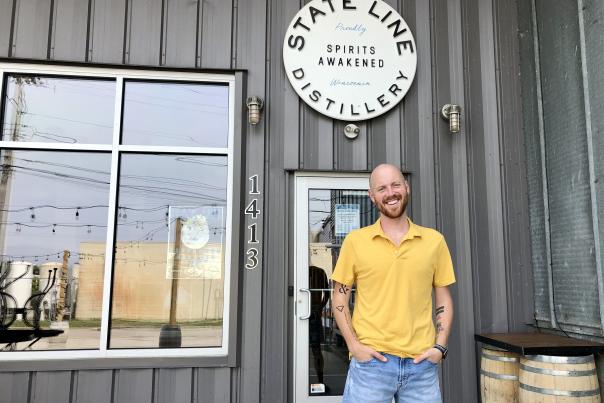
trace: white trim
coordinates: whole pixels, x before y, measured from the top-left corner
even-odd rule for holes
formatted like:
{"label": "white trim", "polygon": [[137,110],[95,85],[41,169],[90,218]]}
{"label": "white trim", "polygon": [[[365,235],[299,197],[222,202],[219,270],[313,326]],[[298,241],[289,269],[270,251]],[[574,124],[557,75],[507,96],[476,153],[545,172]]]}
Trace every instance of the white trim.
{"label": "white trim", "polygon": [[298,290],[302,288],[308,288],[309,247],[308,238],[309,203],[308,196],[310,189],[343,189],[368,190],[369,173],[300,172],[295,172],[294,218],[294,306],[294,326],[293,339],[294,351],[293,358],[294,402],[299,403],[309,402],[316,403],[330,403],[341,402],[341,396],[309,396],[308,374],[309,369],[308,320],[299,319],[308,311],[307,297]]}
{"label": "white trim", "polygon": [[107,152],[112,151],[113,147],[111,144],[79,144],[81,143],[73,144],[58,143],[46,142],[31,142],[9,141],[0,141],[0,148],[25,149],[47,149],[61,151],[105,151]]}
{"label": "white trim", "polygon": [[150,146],[128,145],[119,145],[117,149],[121,152],[131,152],[154,153],[182,153],[193,154],[191,153],[199,154],[222,155],[228,155],[230,150],[226,148],[192,147],[180,146],[175,147],[171,146]]}
{"label": "white trim", "polygon": [[4,70],[7,73],[34,74],[45,74],[61,76],[80,76],[106,78],[110,78],[123,77],[129,79],[143,79],[171,81],[186,81],[205,82],[228,83],[235,82],[234,74],[203,73],[154,70],[143,70],[85,66],[67,66],[36,64],[10,63],[0,63],[0,70]]}
{"label": "white trim", "polygon": [[[23,361],[44,359],[53,360],[61,360],[93,358],[176,357],[223,357],[228,355],[230,324],[230,297],[233,208],[234,178],[233,164],[235,129],[235,73],[212,73],[144,70],[82,66],[68,66],[16,63],[0,63],[0,84],[6,74],[34,74],[76,77],[114,79],[116,83],[113,135],[112,144],[67,144],[59,143],[0,141],[0,148],[29,149],[56,151],[78,151],[111,152],[111,171],[104,270],[100,341],[99,350],[43,350],[0,352],[0,359],[8,361]],[[118,171],[120,155],[124,152],[171,154],[176,153],[206,155],[223,155],[227,157],[227,189],[224,273],[222,335],[222,347],[187,347],[176,349],[108,349],[113,260],[113,243],[115,236],[115,216],[117,207],[118,187]],[[166,82],[173,81],[229,85],[229,118],[227,147],[192,147],[178,146],[174,147],[156,146],[120,145],[123,91],[124,81],[130,79]],[[3,85],[0,89],[0,95],[3,95]]]}
{"label": "white trim", "polygon": [[157,357],[161,358],[174,357],[222,357],[226,356],[228,352],[226,347],[210,347],[206,348],[191,348],[169,349],[150,348],[148,349],[119,349],[100,351],[102,350],[70,350],[20,351],[0,352],[0,357],[5,361],[57,360],[83,359],[104,358],[150,358]]}
{"label": "white trim", "polygon": [[123,78],[118,78],[116,82],[116,92],[114,108],[114,122],[112,144],[110,179],[109,200],[107,223],[106,243],[104,269],[102,307],[101,324],[100,343],[99,348],[101,352],[106,352],[108,348],[109,333],[111,292],[112,284],[113,253],[115,234],[115,213],[117,205],[118,188],[118,172],[120,156],[118,146],[120,138],[121,126],[121,111],[123,92]]}

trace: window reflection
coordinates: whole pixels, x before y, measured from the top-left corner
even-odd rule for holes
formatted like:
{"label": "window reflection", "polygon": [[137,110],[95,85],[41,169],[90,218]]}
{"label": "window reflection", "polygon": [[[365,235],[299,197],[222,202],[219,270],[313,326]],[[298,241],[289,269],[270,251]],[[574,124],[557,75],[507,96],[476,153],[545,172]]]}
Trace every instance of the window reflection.
{"label": "window reflection", "polygon": [[115,102],[115,82],[111,80],[100,80],[21,75],[9,75],[6,80],[6,89],[3,103],[2,140],[8,141],[61,143],[81,143],[110,144],[112,140]]}
{"label": "window reflection", "polygon": [[[60,336],[44,338],[30,347],[40,350],[99,348],[102,301],[103,275],[109,190],[110,155],[99,153],[39,151],[21,151],[4,149],[0,151],[1,168],[0,177],[0,207],[1,211],[0,246],[2,251],[0,270],[0,290],[10,296],[3,295],[4,309],[0,309],[0,327],[11,329],[26,329],[38,326],[43,329],[60,329],[64,331]],[[25,348],[29,343],[19,343],[17,349]],[[15,309],[26,308],[19,315]]]}
{"label": "window reflection", "polygon": [[224,254],[226,215],[227,157],[221,156],[122,154],[120,166],[119,202],[115,251],[110,348],[205,347],[222,345],[222,322],[224,306]]}
{"label": "window reflection", "polygon": [[182,146],[209,147],[227,147],[228,131],[228,86],[223,85],[166,83],[127,81],[125,85],[124,96],[124,110],[122,140],[122,144]]}

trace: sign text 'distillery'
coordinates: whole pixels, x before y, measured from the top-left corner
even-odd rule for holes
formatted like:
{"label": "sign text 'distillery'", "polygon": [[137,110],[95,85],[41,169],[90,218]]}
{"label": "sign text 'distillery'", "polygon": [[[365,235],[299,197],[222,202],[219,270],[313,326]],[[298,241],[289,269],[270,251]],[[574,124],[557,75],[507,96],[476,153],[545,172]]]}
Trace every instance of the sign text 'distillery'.
{"label": "sign text 'distillery'", "polygon": [[415,41],[406,22],[392,7],[380,0],[313,0],[298,12],[292,21],[285,36],[283,52],[284,65],[290,82],[298,94],[306,103],[319,112],[336,119],[351,121],[365,120],[381,115],[399,103],[409,89],[415,76],[417,61]]}

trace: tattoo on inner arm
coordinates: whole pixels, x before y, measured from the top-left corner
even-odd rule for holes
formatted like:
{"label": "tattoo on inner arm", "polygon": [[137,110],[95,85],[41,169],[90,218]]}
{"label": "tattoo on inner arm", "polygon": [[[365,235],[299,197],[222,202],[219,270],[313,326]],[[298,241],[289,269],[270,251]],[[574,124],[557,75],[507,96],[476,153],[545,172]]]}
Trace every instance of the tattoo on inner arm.
{"label": "tattoo on inner arm", "polygon": [[439,307],[435,309],[437,310],[435,312],[436,316],[437,316],[442,313],[444,313],[445,309],[445,307],[443,306],[439,306]]}
{"label": "tattoo on inner arm", "polygon": [[444,331],[444,327],[443,326],[440,322],[437,322],[437,330],[436,328],[437,333],[439,333],[443,331]]}
{"label": "tattoo on inner arm", "polygon": [[342,305],[338,306],[336,308],[339,312],[343,312],[344,306]]}

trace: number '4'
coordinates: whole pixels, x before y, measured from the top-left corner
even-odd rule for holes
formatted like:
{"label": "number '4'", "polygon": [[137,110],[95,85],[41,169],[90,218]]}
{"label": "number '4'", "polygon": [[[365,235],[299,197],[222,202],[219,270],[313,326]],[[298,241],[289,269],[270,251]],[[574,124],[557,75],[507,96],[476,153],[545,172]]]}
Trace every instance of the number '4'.
{"label": "number '4'", "polygon": [[251,215],[254,219],[260,214],[260,210],[258,209],[257,204],[258,204],[257,199],[252,199],[252,200],[246,208],[245,210],[245,214]]}

